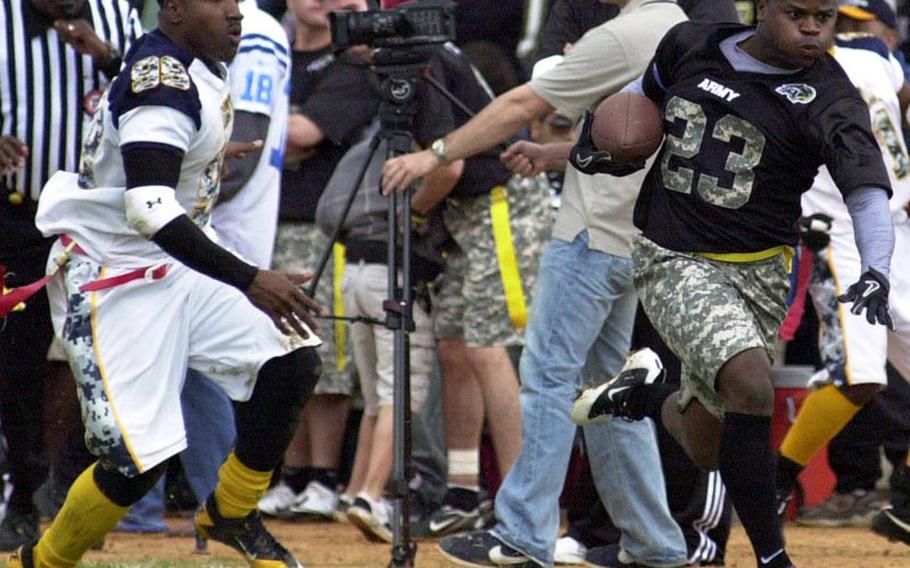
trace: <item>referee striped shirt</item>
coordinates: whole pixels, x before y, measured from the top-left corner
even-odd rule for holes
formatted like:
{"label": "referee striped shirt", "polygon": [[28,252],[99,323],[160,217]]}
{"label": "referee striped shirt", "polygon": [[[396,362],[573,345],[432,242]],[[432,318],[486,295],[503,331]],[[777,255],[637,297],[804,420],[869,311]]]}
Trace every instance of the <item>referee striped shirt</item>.
{"label": "referee striped shirt", "polygon": [[[83,55],[60,39],[50,20],[28,0],[0,0],[0,134],[16,137],[29,148],[29,157],[25,167],[8,176],[0,177],[0,198],[7,200],[6,194],[15,191],[36,202],[44,183],[58,170],[77,171],[83,134],[87,130],[101,94],[110,80],[89,55]],[[86,0],[79,17],[88,21],[99,38],[123,54],[142,31],[138,15],[124,0]]]}

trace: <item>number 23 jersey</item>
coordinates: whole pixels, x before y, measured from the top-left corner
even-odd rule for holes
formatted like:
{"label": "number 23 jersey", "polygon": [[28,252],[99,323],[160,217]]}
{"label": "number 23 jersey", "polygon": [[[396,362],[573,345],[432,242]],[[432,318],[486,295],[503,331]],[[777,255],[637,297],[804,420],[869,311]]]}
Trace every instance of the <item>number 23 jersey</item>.
{"label": "number 23 jersey", "polygon": [[749,31],[745,26],[686,22],[667,32],[643,78],[644,92],[662,108],[666,140],[645,180],[635,208],[634,221],[647,238],[664,247],[685,252],[735,253],[756,252],[784,244],[796,245],[796,221],[800,213],[800,195],[811,187],[819,166],[826,164],[843,195],[860,186],[891,188],[878,146],[871,132],[868,108],[838,64],[827,53],[813,66],[793,72],[737,72],[720,46],[725,39]]}

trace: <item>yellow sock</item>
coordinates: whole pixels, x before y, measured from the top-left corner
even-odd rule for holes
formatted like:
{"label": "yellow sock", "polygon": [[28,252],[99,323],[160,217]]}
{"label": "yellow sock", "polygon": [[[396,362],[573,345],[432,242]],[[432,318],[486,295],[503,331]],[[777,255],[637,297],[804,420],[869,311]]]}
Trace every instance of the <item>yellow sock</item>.
{"label": "yellow sock", "polygon": [[861,408],[845,397],[835,385],[827,385],[819,389],[812,391],[805,399],[794,423],[783,440],[780,450],[781,454],[804,467],[819,450],[843,429]]}
{"label": "yellow sock", "polygon": [[94,480],[94,473],[97,463],[87,469],[78,477],[70,488],[63,506],[48,529],[35,546],[33,558],[36,568],[73,568],[89,548],[112,529],[126,513],[129,508],[116,505],[101,492]]}
{"label": "yellow sock", "polygon": [[240,462],[233,451],[219,470],[219,480],[214,493],[218,511],[223,516],[227,518],[238,518],[246,516],[255,509],[259,501],[268,488],[272,474],[271,471],[259,471],[251,469]]}

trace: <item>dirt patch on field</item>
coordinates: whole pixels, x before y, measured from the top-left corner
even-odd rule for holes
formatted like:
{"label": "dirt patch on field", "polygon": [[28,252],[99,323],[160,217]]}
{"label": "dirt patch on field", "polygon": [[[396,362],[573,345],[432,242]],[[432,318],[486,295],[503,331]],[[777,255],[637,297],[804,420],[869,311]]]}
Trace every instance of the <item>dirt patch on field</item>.
{"label": "dirt patch on field", "polygon": [[[811,529],[788,525],[786,532],[789,550],[799,568],[910,568],[910,547],[900,543],[891,543],[864,529]],[[333,567],[382,567],[388,564],[390,557],[390,546],[368,543],[351,525],[330,523],[268,521],[270,530],[310,568]],[[207,566],[243,566],[236,553],[217,543],[209,543],[209,553],[205,555],[195,554],[194,538],[159,535],[114,534],[109,535],[103,551],[93,551],[87,556],[86,561],[123,562],[139,565],[148,560],[171,560],[181,563],[196,563]],[[731,568],[753,568],[756,564],[742,529],[735,527],[729,544],[726,565]],[[449,566],[437,550],[433,540],[418,540],[417,567]],[[186,526],[184,520],[173,520],[174,527]]]}

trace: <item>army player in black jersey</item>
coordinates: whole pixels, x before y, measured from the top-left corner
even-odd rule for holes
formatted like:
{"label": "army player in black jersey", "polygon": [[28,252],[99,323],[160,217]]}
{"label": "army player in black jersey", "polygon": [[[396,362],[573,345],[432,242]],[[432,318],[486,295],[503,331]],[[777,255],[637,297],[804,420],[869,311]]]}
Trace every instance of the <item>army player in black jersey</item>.
{"label": "army player in black jersey", "polygon": [[[864,311],[870,323],[888,324],[888,271],[894,239],[888,210],[889,182],[878,147],[870,130],[868,109],[834,58],[825,53],[832,40],[837,7],[835,0],[765,0],[759,4],[758,27],[691,22],[678,25],[667,34],[641,80],[631,85],[659,104],[665,117],[666,141],[647,176],[636,205],[635,223],[644,233],[633,242],[634,281],[645,310],[669,346],[683,361],[683,390],[658,383],[659,360],[637,354],[648,371],[624,372],[576,402],[576,415],[587,421],[604,412],[637,420],[646,416],[662,422],[700,468],[719,468],[761,567],[790,567],[775,509],[775,474],[770,435],[773,394],[770,359],[778,328],[785,315],[789,258],[796,241],[801,192],[808,190],[819,166],[826,165],[840,188],[854,222],[864,274],[840,299],[852,303],[855,314]],[[583,135],[572,155],[594,152],[593,145]]]}

